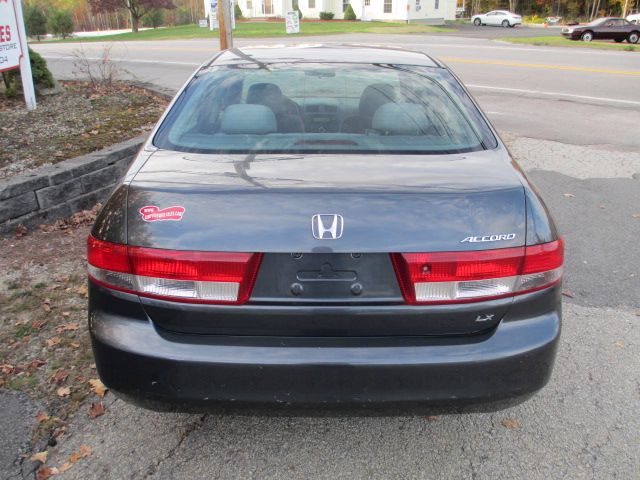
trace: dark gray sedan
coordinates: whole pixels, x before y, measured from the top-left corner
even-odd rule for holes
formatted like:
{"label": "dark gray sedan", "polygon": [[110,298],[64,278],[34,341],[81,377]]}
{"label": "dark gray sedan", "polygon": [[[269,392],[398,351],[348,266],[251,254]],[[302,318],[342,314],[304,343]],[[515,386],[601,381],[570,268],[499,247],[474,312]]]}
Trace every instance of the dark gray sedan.
{"label": "dark gray sedan", "polygon": [[274,408],[286,412],[308,408],[380,411],[495,409],[523,400],[545,385],[552,369],[560,331],[563,243],[542,201],[473,100],[452,73],[438,61],[420,53],[385,48],[310,45],[295,47],[226,50],[201,67],[180,91],[102,211],[88,240],[89,322],[98,371],[104,383],[126,399],[155,409]]}

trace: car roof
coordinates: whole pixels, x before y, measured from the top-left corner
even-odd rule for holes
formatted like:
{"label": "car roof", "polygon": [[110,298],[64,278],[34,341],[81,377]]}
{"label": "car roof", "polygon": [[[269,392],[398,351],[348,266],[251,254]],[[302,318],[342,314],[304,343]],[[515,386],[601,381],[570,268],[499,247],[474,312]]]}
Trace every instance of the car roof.
{"label": "car roof", "polygon": [[303,62],[324,63],[363,63],[368,64],[375,63],[424,66],[431,67],[443,67],[440,63],[424,53],[394,48],[377,46],[351,45],[300,44],[302,45],[279,45],[251,46],[226,50],[215,57],[205,66],[232,65],[254,63],[299,63]]}

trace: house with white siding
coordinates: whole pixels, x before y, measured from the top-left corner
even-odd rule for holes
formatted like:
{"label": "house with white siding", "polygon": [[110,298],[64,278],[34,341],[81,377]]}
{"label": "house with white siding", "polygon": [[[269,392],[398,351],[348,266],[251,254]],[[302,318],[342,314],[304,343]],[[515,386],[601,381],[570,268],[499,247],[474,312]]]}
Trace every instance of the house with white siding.
{"label": "house with white siding", "polygon": [[[456,11],[456,0],[236,0],[246,18],[284,17],[288,11],[294,10],[296,6],[300,8],[304,18],[319,18],[320,12],[334,12],[334,19],[342,19],[345,10],[350,2],[358,20],[369,21],[404,21],[435,24],[442,23],[446,20],[454,20]],[[210,8],[210,0],[204,0],[206,14],[208,15]]]}

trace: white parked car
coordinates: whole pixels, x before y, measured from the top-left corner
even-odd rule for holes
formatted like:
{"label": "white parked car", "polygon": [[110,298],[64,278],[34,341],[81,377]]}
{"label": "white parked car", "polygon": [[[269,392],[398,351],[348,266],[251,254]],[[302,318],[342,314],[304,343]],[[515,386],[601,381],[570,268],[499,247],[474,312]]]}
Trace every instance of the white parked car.
{"label": "white parked car", "polygon": [[640,12],[637,13],[628,15],[626,18],[627,21],[634,24],[640,24]]}
{"label": "white parked car", "polygon": [[522,23],[522,17],[514,13],[504,10],[495,10],[487,13],[473,16],[471,20],[475,26],[488,25],[507,27],[513,27]]}

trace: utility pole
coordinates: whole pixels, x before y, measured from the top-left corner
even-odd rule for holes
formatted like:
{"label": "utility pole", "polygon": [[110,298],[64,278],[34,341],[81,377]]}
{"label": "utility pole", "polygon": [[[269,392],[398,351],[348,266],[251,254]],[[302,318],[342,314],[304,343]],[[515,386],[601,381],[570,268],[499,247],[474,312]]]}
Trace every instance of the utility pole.
{"label": "utility pole", "polygon": [[220,48],[222,50],[233,48],[232,22],[233,8],[232,9],[233,0],[218,0],[218,20],[219,26]]}

